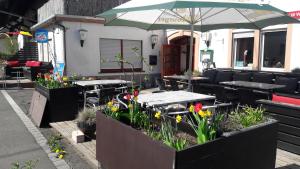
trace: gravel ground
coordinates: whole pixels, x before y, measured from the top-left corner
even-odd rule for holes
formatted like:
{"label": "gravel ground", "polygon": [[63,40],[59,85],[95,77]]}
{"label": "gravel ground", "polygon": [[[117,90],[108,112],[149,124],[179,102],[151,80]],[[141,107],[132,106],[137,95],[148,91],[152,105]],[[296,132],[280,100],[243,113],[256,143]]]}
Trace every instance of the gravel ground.
{"label": "gravel ground", "polygon": [[[82,157],[82,155],[78,152],[75,149],[68,141],[64,139],[63,142],[66,149],[67,154],[65,157],[65,161],[74,169],[93,169]],[[23,89],[21,90],[9,90],[7,91],[9,94],[15,101],[20,107],[24,112],[26,114],[30,117],[29,112],[30,104],[33,92],[33,89]],[[49,138],[49,137],[54,134],[58,134],[51,128],[39,128],[41,132],[44,136],[45,138]]]}

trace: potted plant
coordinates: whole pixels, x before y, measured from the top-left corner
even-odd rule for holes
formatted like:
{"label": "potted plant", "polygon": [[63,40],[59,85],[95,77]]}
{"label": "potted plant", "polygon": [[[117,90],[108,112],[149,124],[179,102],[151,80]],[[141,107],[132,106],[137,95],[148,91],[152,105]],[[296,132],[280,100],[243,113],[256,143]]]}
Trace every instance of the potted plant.
{"label": "potted plant", "polygon": [[270,169],[275,167],[276,152],[277,122],[264,116],[264,111],[260,109],[246,108],[232,113],[228,118],[220,113],[202,109],[202,104],[191,105],[189,108],[190,113],[186,116],[177,115],[174,119],[166,116],[160,112],[154,112],[143,110],[137,102],[138,92],[136,91],[125,96],[126,101],[122,105],[127,105],[128,109],[123,109],[119,103],[115,102],[109,102],[104,109],[100,110],[97,114],[97,134],[96,145],[97,159],[104,168],[111,169],[123,168],[126,169],[151,169],[155,168],[164,169],[197,169],[201,168],[220,169],[228,169],[237,168],[250,169],[259,168]]}
{"label": "potted plant", "polygon": [[93,138],[95,137],[96,125],[96,110],[92,108],[86,108],[81,111],[80,111],[76,120],[78,128],[89,138]]}
{"label": "potted plant", "polygon": [[35,89],[39,94],[47,98],[47,101],[45,109],[43,113],[44,113],[42,126],[47,125],[51,122],[56,122],[72,120],[76,118],[78,111],[78,87],[74,86],[69,82],[68,77],[60,77],[59,74],[54,75],[49,73],[44,74],[38,74]]}

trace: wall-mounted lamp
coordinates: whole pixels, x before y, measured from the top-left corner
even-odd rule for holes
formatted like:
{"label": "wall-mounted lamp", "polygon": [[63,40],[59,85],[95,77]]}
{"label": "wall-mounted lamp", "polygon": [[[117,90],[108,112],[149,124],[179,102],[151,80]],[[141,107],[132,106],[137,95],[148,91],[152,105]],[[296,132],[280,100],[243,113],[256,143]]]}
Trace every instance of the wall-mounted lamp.
{"label": "wall-mounted lamp", "polygon": [[87,35],[88,31],[84,29],[80,29],[79,31],[80,37],[80,42],[82,48],[83,46],[83,45],[87,37]]}
{"label": "wall-mounted lamp", "polygon": [[206,32],[201,34],[201,38],[205,43],[208,49],[209,48],[212,38],[212,34],[210,32]]}
{"label": "wall-mounted lamp", "polygon": [[158,42],[158,35],[154,34],[152,35],[151,36],[152,49],[154,49],[155,46]]}

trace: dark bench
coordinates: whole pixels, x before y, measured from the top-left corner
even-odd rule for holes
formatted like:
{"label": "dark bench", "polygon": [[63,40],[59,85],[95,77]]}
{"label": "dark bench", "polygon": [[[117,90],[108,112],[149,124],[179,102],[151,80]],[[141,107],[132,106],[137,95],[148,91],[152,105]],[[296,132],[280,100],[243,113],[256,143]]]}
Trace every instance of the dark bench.
{"label": "dark bench", "polygon": [[256,101],[264,108],[265,108],[268,113],[273,117],[279,121],[278,142],[278,147],[282,149],[293,153],[300,154],[300,106],[291,104],[276,102],[268,100],[258,100],[260,101]]}
{"label": "dark bench", "polygon": [[[273,92],[277,94],[291,97],[300,97],[300,83],[299,85],[300,77],[300,73],[294,73],[272,72],[254,71],[244,70],[222,69],[208,69],[203,72],[203,76],[208,77],[210,80],[203,80],[193,85],[194,92],[206,94],[210,94],[217,95],[218,90],[215,89],[226,87],[219,82],[230,81],[250,81],[264,83],[276,84],[281,85],[285,85],[285,88],[278,89]],[[264,99],[268,98],[267,94],[261,93],[256,93],[256,99]]]}

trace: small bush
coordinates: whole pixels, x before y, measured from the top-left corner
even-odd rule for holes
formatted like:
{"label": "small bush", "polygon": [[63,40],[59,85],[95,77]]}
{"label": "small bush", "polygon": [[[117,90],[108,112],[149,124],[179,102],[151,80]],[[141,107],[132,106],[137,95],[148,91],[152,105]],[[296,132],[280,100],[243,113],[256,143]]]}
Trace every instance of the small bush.
{"label": "small bush", "polygon": [[87,108],[79,112],[78,116],[76,120],[78,122],[84,122],[89,125],[97,124],[96,123],[96,110],[92,108]]}
{"label": "small bush", "polygon": [[249,106],[246,107],[241,109],[237,109],[229,115],[227,120],[224,122],[222,127],[224,131],[233,131],[238,130],[262,123],[266,121],[265,114],[265,110],[260,107],[256,108],[248,107]]}

